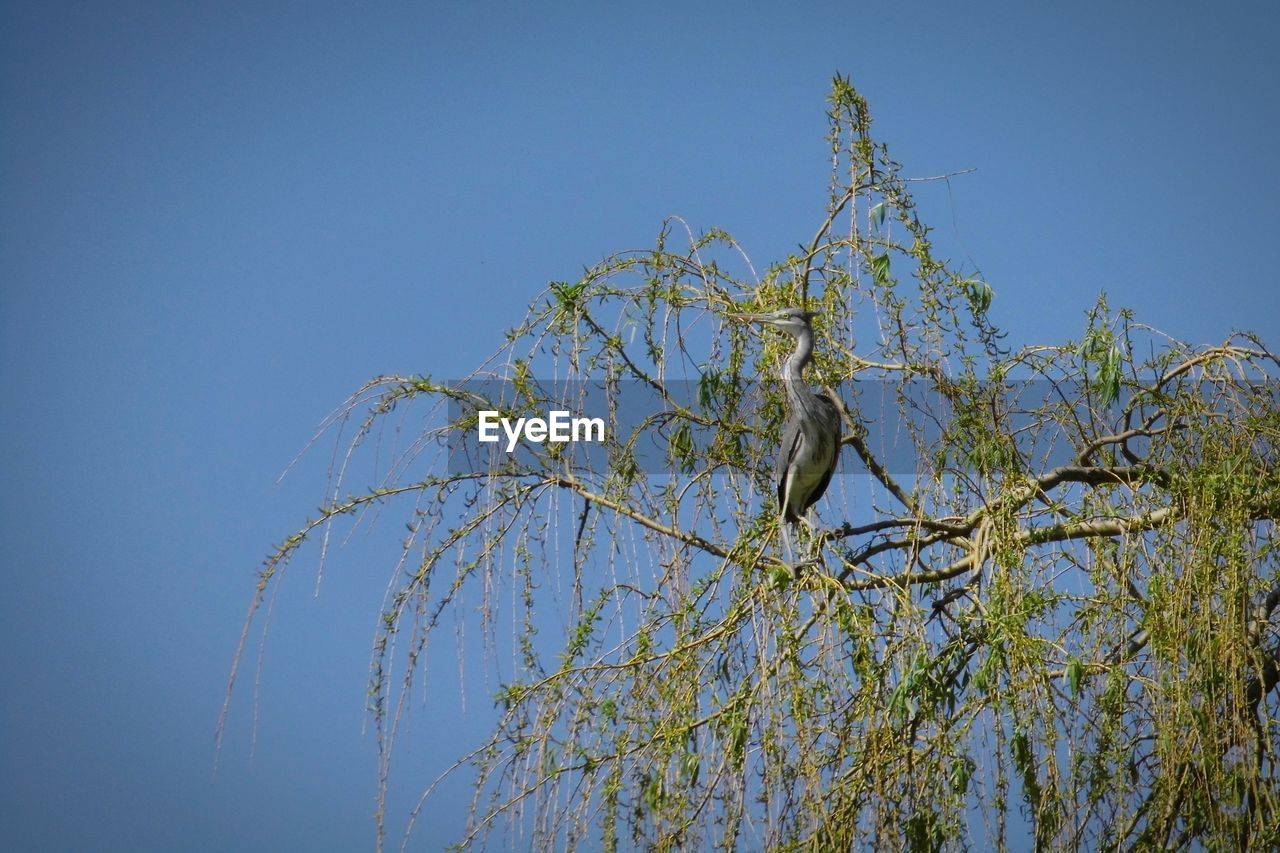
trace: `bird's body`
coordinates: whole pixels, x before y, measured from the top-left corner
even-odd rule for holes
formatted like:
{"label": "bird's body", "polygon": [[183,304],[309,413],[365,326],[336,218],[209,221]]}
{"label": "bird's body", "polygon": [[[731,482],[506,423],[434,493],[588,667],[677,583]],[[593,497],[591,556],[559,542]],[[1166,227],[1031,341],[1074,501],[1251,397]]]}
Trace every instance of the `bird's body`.
{"label": "bird's body", "polygon": [[[775,475],[780,512],[784,520],[793,524],[800,523],[814,503],[825,493],[834,470],[840,438],[839,416],[834,404],[826,394],[814,395],[821,423],[809,429],[797,420],[789,423],[783,435],[779,455],[775,464]],[[825,424],[834,424],[834,428],[827,428]]]}
{"label": "bird's body", "polygon": [[788,415],[775,468],[778,499],[785,543],[790,551],[790,528],[806,520],[808,511],[827,489],[838,459],[841,436],[840,414],[835,404],[825,393],[814,393],[804,381],[803,370],[812,358],[813,343],[812,314],[795,308],[786,308],[769,314],[732,315],[737,318],[773,327],[790,334],[796,339],[796,349],[784,363],[781,375],[787,397]]}

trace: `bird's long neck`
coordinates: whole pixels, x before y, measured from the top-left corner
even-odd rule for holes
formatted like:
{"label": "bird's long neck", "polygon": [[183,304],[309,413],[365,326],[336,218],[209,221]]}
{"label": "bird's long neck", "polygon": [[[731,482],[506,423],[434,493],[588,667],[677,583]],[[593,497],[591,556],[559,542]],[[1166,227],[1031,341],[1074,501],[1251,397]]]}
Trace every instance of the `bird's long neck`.
{"label": "bird's long neck", "polygon": [[796,335],[796,349],[785,361],[782,370],[781,377],[785,387],[788,401],[794,411],[806,412],[813,409],[815,396],[804,380],[803,369],[812,360],[813,340],[812,332],[806,328]]}

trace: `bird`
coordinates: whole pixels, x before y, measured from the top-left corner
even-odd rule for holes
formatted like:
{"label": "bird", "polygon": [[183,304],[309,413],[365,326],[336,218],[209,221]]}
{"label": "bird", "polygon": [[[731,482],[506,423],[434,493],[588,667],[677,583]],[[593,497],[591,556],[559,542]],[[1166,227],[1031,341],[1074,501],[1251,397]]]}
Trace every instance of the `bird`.
{"label": "bird", "polygon": [[815,314],[795,307],[787,307],[770,313],[752,314],[730,314],[730,318],[773,328],[790,334],[796,341],[795,351],[782,363],[781,378],[786,392],[788,416],[783,428],[781,443],[775,466],[779,513],[786,558],[796,574],[801,566],[793,564],[791,531],[802,522],[808,524],[807,513],[827,489],[838,460],[841,441],[841,419],[836,403],[824,392],[815,393],[803,379],[803,369],[812,359],[814,338],[812,323]]}

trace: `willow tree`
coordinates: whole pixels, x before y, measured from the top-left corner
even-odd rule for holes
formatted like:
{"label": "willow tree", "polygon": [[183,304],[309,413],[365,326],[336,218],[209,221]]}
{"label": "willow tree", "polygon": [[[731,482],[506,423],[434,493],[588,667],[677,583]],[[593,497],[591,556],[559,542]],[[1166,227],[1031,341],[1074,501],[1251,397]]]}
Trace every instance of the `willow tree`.
{"label": "willow tree", "polygon": [[[377,504],[403,505],[410,532],[381,618],[370,687],[385,801],[388,774],[428,641],[444,616],[479,597],[485,657],[503,677],[491,737],[462,753],[452,771],[475,779],[465,845],[481,840],[560,849],[841,849],[871,843],[915,849],[997,845],[1280,847],[1280,790],[1276,774],[1280,579],[1272,540],[1280,506],[1276,358],[1247,333],[1210,347],[1180,343],[1099,302],[1082,313],[1080,341],[1013,349],[988,315],[993,289],[936,257],[899,167],[872,135],[866,101],[840,77],[830,94],[831,197],[814,237],[760,275],[728,234],[666,223],[653,249],[620,253],[539,295],[503,344],[466,382],[383,376],[359,390],[337,414],[361,422],[341,469],[354,472],[394,407],[421,405],[428,425],[371,490],[333,501],[267,558],[249,617],[302,545]],[[795,577],[780,558],[777,508],[769,473],[783,410],[775,376],[789,340],[752,334],[724,320],[726,312],[804,305],[817,314],[818,352],[808,377],[841,399],[845,424],[841,472],[801,544],[817,557]],[[550,442],[472,459],[479,410],[513,417],[589,409],[608,422],[604,442],[591,450]],[[389,822],[412,833],[420,812],[391,816],[378,812],[379,846]]]}

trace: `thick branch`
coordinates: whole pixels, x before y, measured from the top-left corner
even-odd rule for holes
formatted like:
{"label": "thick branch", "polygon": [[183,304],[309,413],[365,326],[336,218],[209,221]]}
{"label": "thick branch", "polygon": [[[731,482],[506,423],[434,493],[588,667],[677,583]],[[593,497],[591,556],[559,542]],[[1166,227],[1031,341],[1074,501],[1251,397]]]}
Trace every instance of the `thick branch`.
{"label": "thick branch", "polygon": [[[1085,521],[1042,528],[1020,530],[1016,536],[1016,541],[1026,544],[1040,544],[1084,538],[1115,536],[1154,529],[1177,519],[1180,513],[1172,506],[1131,518],[1119,518],[1100,521]],[[936,582],[952,578],[976,567],[976,554],[972,553],[940,569],[920,572],[911,572],[889,577],[875,577],[854,581],[845,581],[845,587],[851,591]],[[857,564],[869,556],[870,547],[857,555],[839,576],[844,581]],[[935,541],[939,537],[925,537],[917,542],[922,545],[928,539]]]}
{"label": "thick branch", "polygon": [[[850,557],[837,577],[845,583],[856,567],[875,556],[889,551],[910,549],[918,551],[940,541],[956,539],[967,536],[974,531],[983,519],[1002,509],[1020,509],[1036,497],[1063,483],[1080,483],[1098,486],[1112,484],[1136,485],[1142,482],[1167,482],[1167,474],[1145,465],[1108,468],[1072,465],[1055,468],[1038,479],[1011,489],[996,500],[954,523],[945,525],[934,524],[934,532],[927,535],[911,535],[868,545]],[[932,582],[952,577],[964,571],[966,567],[953,565],[936,572],[912,573],[910,583]],[[854,582],[852,589],[870,588],[888,585],[896,581],[882,579]],[[857,529],[847,527],[830,532],[829,539],[839,539],[856,533]],[[1065,538],[1079,538],[1083,536],[1110,535],[1103,532],[1089,533],[1082,531],[1079,535]],[[973,557],[967,557],[963,562],[971,562]]]}

